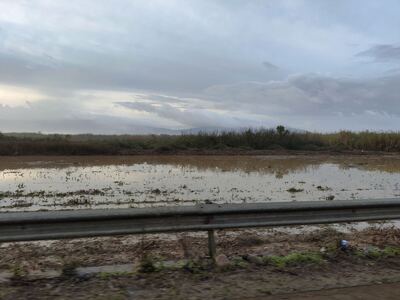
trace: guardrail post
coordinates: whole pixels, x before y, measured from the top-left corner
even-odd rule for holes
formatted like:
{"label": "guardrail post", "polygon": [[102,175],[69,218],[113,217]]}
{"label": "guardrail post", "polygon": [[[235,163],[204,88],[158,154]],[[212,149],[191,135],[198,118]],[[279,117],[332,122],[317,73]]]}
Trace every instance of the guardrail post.
{"label": "guardrail post", "polygon": [[209,255],[212,260],[215,260],[216,254],[216,249],[215,234],[214,230],[208,230],[208,245]]}

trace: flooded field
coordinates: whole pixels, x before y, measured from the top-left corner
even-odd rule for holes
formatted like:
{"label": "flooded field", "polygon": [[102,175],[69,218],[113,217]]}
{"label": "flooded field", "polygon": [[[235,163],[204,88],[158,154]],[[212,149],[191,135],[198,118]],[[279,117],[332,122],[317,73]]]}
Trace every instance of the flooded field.
{"label": "flooded field", "polygon": [[232,203],[282,201],[335,200],[400,197],[400,157],[394,156],[134,156],[130,157],[0,157],[0,211],[101,208],[159,206],[176,205],[191,205],[199,203]]}

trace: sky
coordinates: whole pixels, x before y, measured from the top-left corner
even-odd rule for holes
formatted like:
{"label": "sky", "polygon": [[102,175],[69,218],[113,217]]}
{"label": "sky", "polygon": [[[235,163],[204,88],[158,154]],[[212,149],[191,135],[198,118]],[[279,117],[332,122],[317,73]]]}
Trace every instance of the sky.
{"label": "sky", "polygon": [[172,133],[191,128],[215,128],[274,127],[280,124],[293,128],[313,131],[328,132],[346,129],[351,130],[400,131],[400,0],[338,0],[112,0],[0,0],[0,132],[89,133],[121,134],[132,133]]}

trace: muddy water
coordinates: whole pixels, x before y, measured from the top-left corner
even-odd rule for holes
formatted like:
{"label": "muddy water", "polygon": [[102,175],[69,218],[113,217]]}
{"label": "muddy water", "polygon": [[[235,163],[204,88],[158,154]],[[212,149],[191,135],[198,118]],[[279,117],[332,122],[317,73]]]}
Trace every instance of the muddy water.
{"label": "muddy water", "polygon": [[223,203],[265,202],[272,201],[338,200],[372,198],[387,198],[400,197],[400,157],[395,156],[230,156],[137,156],[133,157],[0,157],[0,211],[96,208],[135,207],[177,205],[191,205],[204,202]]}

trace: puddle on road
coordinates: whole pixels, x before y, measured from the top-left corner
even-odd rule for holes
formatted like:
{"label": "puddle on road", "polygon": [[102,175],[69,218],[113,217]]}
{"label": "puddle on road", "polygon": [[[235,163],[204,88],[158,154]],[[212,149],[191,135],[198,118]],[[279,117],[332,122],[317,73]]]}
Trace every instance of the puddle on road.
{"label": "puddle on road", "polygon": [[278,201],[335,200],[400,197],[400,157],[394,156],[138,156],[120,157],[0,157],[0,211],[43,210],[92,208],[143,207],[177,205],[190,205],[207,202],[220,203],[244,203]]}

